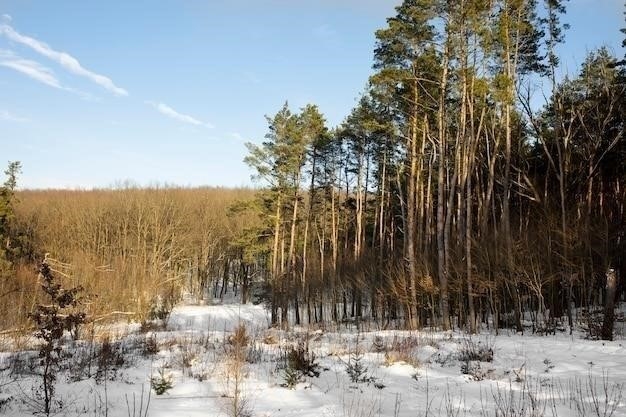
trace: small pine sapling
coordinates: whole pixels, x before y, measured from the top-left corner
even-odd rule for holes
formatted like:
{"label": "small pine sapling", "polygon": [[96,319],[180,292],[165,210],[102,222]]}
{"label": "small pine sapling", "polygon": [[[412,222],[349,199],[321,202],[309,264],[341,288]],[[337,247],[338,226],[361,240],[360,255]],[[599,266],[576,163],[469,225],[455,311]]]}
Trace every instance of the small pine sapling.
{"label": "small pine sapling", "polygon": [[346,365],[346,371],[352,383],[368,382],[369,378],[367,376],[368,368],[362,363],[363,357],[362,353],[358,352],[351,353],[347,364]]}
{"label": "small pine sapling", "polygon": [[346,367],[346,371],[352,383],[370,383],[375,382],[375,378],[368,375],[368,368],[364,365],[363,360],[363,354],[359,346],[358,337],[355,348],[352,352],[351,351]]}
{"label": "small pine sapling", "polygon": [[296,347],[291,347],[286,353],[284,358],[285,362],[282,372],[284,382],[281,386],[292,389],[299,383],[303,381],[305,377],[319,377],[320,373],[320,368],[316,360],[315,354],[309,350],[308,345],[301,343]]}
{"label": "small pine sapling", "polygon": [[150,379],[152,389],[155,391],[156,395],[161,395],[165,393],[173,387],[173,382],[171,376],[168,374],[166,374],[164,368],[158,369],[158,375]]}

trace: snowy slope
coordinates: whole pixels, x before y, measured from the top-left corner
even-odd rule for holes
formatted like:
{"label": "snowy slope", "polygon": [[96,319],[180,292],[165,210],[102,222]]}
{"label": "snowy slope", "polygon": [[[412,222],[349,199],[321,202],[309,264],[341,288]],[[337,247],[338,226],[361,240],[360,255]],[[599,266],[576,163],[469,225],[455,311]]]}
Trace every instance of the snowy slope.
{"label": "snowy slope", "polygon": [[[232,416],[235,396],[241,405],[241,415],[272,417],[299,416],[495,416],[498,409],[501,416],[626,416],[626,399],[622,394],[626,378],[626,351],[623,340],[608,342],[584,340],[580,335],[532,336],[483,334],[470,338],[462,333],[392,331],[344,332],[299,329],[286,332],[268,328],[268,313],[260,306],[229,304],[209,306],[180,306],[173,309],[165,330],[143,334],[136,326],[129,326],[129,334],[112,341],[114,359],[104,368],[97,354],[100,345],[81,341],[66,348],[74,355],[65,359],[66,369],[58,374],[56,397],[63,401],[62,415],[123,416],[144,416],[148,400],[147,416]],[[36,351],[0,354],[0,398],[13,398],[0,407],[0,413],[12,416],[28,416],[37,408],[33,388],[38,386]],[[292,389],[286,388],[282,357],[288,348],[300,343],[315,354],[320,377],[306,377]],[[241,325],[247,328],[245,356],[248,361],[242,364],[239,394],[235,395],[233,332]],[[171,380],[173,387],[161,395],[149,391],[150,379],[161,376]],[[360,382],[350,381],[346,368],[356,363],[361,367]],[[487,353],[480,361],[462,357],[467,351]],[[155,348],[153,353],[146,352],[148,346]]]}

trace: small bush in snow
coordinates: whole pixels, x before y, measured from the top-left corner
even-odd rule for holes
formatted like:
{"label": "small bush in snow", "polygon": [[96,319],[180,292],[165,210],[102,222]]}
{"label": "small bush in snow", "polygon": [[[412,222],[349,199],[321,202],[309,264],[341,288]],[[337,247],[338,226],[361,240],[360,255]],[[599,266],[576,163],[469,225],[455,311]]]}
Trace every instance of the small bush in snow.
{"label": "small bush in snow", "polygon": [[215,365],[206,360],[202,360],[195,363],[190,370],[190,376],[200,382],[207,380],[210,376],[214,374]]}
{"label": "small bush in snow", "polygon": [[346,371],[352,383],[370,383],[375,381],[375,378],[368,375],[368,369],[363,363],[363,354],[359,346],[359,335],[357,335],[356,344],[353,349],[350,353],[348,361],[346,365]]}
{"label": "small bush in snow", "polygon": [[282,386],[289,389],[294,389],[297,384],[303,380],[302,375],[299,371],[293,368],[287,367],[282,371],[283,382]]}
{"label": "small bush in snow", "polygon": [[228,355],[228,359],[226,363],[226,386],[227,390],[226,395],[229,399],[228,409],[227,412],[230,417],[248,417],[252,415],[252,410],[245,392],[244,383],[247,376],[246,353],[246,349],[247,345],[250,341],[245,327],[241,323],[228,339],[228,346],[226,351]]}
{"label": "small bush in snow", "polygon": [[187,374],[187,372],[192,366],[199,354],[198,350],[198,346],[194,345],[192,340],[189,338],[184,338],[179,340],[178,349],[174,358],[177,364],[181,369],[183,374]]}
{"label": "small bush in snow", "polygon": [[111,342],[108,338],[104,338],[100,347],[100,348],[96,354],[96,360],[97,368],[95,378],[97,383],[106,380],[113,380],[117,377],[117,372],[126,362],[126,357],[121,346],[121,342]]}
{"label": "small bush in snow", "polygon": [[290,388],[294,388],[297,383],[302,381],[306,377],[319,377],[320,373],[320,369],[317,363],[314,353],[310,352],[307,345],[303,343],[299,343],[296,347],[291,347],[284,353],[284,362],[282,366],[282,373],[284,382],[283,386]]}
{"label": "small bush in snow", "polygon": [[22,376],[28,376],[35,375],[39,364],[39,360],[38,356],[30,352],[20,352],[11,354],[7,360],[8,364],[7,368],[11,377]]}
{"label": "small bush in snow", "polygon": [[350,355],[350,357],[346,366],[346,371],[352,383],[372,383],[376,381],[376,379],[368,374],[368,369],[362,362],[363,356],[360,352],[356,351]]}
{"label": "small bush in snow", "polygon": [[67,361],[68,381],[75,382],[90,378],[91,378],[94,365],[95,348],[92,340],[91,342],[78,344],[74,344],[71,349],[72,353],[72,361]]}
{"label": "small bush in snow", "polygon": [[159,351],[159,349],[156,337],[155,335],[151,335],[147,337],[146,336],[143,347],[143,354],[147,356],[156,355]]}
{"label": "small bush in snow", "polygon": [[387,346],[382,336],[377,335],[376,337],[375,335],[372,345],[372,351],[376,352],[377,353],[382,353],[387,351]]}
{"label": "small bush in snow", "polygon": [[151,320],[159,320],[166,323],[172,310],[174,304],[174,300],[169,297],[165,298],[161,296],[157,296],[152,302],[149,309],[148,318]]}
{"label": "small bush in snow", "polygon": [[470,337],[462,339],[462,343],[458,353],[458,359],[461,363],[461,373],[469,376],[476,381],[481,381],[489,377],[493,371],[492,369],[484,369],[480,362],[492,362],[494,353],[492,344],[488,339],[484,342],[474,340]]}
{"label": "small bush in snow", "polygon": [[545,373],[549,373],[555,366],[551,361],[550,359],[546,358],[543,362],[546,367],[544,371]]}
{"label": "small bush in snow", "polygon": [[410,351],[420,346],[420,341],[418,338],[411,336],[406,337],[402,337],[394,336],[389,350],[400,351]]}
{"label": "small bush in snow", "polygon": [[494,352],[492,343],[487,338],[485,342],[475,340],[469,337],[463,339],[462,345],[459,351],[458,356],[459,361],[464,362],[472,361],[489,362],[493,361]]}
{"label": "small bush in snow", "polygon": [[250,341],[250,337],[248,336],[246,327],[242,324],[239,324],[235,329],[232,335],[228,336],[228,342],[230,345],[244,347],[248,345]]}
{"label": "small bush in snow", "polygon": [[0,398],[0,413],[4,413],[8,408],[10,404],[13,400],[13,398],[12,396],[8,396],[6,397]]}
{"label": "small bush in snow", "polygon": [[151,381],[151,386],[157,395],[161,395],[165,393],[172,388],[173,388],[173,384],[171,376],[165,373],[165,371],[162,367],[158,372],[157,376],[151,378],[150,383]]}
{"label": "small bush in snow", "polygon": [[11,382],[5,381],[5,375],[1,372],[4,370],[0,370],[0,414],[6,413],[10,407],[10,405],[14,398],[10,395],[2,392],[2,388]]}
{"label": "small bush in snow", "polygon": [[278,343],[278,338],[276,334],[274,329],[270,329],[265,335],[262,342],[268,345],[274,345]]}
{"label": "small bush in snow", "polygon": [[246,362],[252,364],[259,363],[264,359],[265,351],[262,345],[253,344],[246,350]]}
{"label": "small bush in snow", "polygon": [[479,361],[467,361],[461,364],[461,373],[469,376],[475,381],[481,381],[490,377],[493,372],[493,369],[484,369]]}
{"label": "small bush in snow", "polygon": [[390,366],[396,363],[403,362],[416,368],[417,368],[421,365],[418,358],[414,355],[412,351],[389,351],[385,353],[384,362],[384,366]]}
{"label": "small bush in snow", "polygon": [[316,361],[316,358],[314,353],[310,351],[306,345],[301,343],[296,347],[289,350],[287,354],[287,360],[288,366],[301,372],[305,376],[314,377],[318,377],[320,373],[319,366]]}
{"label": "small bush in snow", "polygon": [[586,333],[586,338],[592,340],[599,340],[601,337],[601,333],[603,324],[604,316],[604,311],[600,309],[591,310],[583,309],[581,313],[582,322],[582,326],[581,326]]}
{"label": "small bush in snow", "polygon": [[141,322],[140,328],[140,332],[142,333],[146,333],[164,330],[165,328],[165,322],[161,320],[145,320]]}
{"label": "small bush in snow", "polygon": [[362,362],[363,356],[360,352],[356,352],[351,354],[347,364],[346,365],[346,372],[350,378],[351,382],[355,383],[364,382],[368,381],[367,373],[368,369]]}

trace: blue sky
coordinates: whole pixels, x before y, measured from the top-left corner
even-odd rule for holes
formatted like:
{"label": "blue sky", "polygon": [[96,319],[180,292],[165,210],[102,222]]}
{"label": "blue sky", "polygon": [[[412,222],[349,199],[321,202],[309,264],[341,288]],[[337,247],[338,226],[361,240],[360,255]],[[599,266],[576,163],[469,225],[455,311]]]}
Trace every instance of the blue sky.
{"label": "blue sky", "polygon": [[[250,171],[243,163],[246,141],[261,142],[267,129],[264,115],[274,114],[287,99],[294,110],[312,102],[318,105],[331,126],[339,123],[349,113],[366,84],[371,68],[375,29],[384,27],[386,18],[392,15],[398,0],[260,0],[62,1],[2,0],[0,8],[0,165],[12,159],[22,161],[23,173],[19,182],[22,188],[107,187],[129,180],[140,185],[160,184],[250,186]],[[570,0],[566,20],[572,26],[561,49],[564,69],[574,73],[586,52],[604,44],[622,56],[620,28],[624,26],[624,0]]]}

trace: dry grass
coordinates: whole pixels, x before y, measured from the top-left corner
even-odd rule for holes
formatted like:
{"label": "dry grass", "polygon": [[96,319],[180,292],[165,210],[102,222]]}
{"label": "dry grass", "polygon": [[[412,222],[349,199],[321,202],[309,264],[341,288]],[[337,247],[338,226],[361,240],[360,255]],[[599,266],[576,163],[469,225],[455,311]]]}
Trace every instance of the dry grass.
{"label": "dry grass", "polygon": [[384,356],[384,366],[390,366],[397,363],[405,363],[414,367],[419,368],[421,364],[418,358],[410,351],[397,351],[391,350],[386,352]]}

